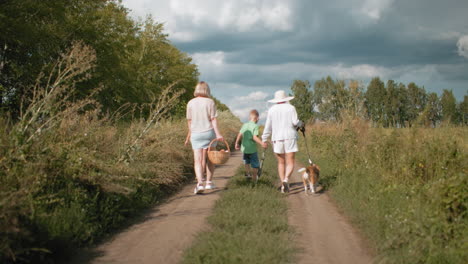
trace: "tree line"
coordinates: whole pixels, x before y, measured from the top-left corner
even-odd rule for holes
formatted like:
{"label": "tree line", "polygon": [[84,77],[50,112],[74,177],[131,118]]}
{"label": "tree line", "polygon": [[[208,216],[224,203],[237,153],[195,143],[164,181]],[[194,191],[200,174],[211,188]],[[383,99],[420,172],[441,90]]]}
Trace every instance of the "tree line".
{"label": "tree line", "polygon": [[[33,97],[32,87],[38,83],[45,85],[44,78],[51,70],[62,53],[79,40],[96,51],[96,64],[92,72],[85,78],[76,81],[76,88],[71,98],[78,100],[89,95],[92,90],[98,88],[99,92],[94,96],[105,112],[112,112],[127,104],[141,104],[148,103],[166,87],[173,85],[175,91],[184,91],[181,100],[186,101],[191,97],[199,75],[197,67],[189,56],[176,48],[163,32],[163,24],[157,23],[150,16],[143,21],[136,21],[130,18],[128,9],[124,8],[118,0],[60,0],[48,1],[26,0],[0,0],[0,113],[7,113],[14,118],[18,118],[26,98]],[[185,104],[179,104],[171,114],[183,115]]]}
{"label": "tree line", "polygon": [[407,85],[390,80],[385,83],[378,77],[373,78],[366,88],[361,81],[352,80],[347,82],[343,80],[335,80],[329,76],[315,82],[313,88],[308,80],[294,80],[291,89],[296,99],[291,102],[295,105],[301,119],[306,120],[316,119],[326,121],[341,121],[345,118],[363,118],[372,121],[374,125],[385,127],[397,127],[428,126],[435,127],[443,122],[464,125],[468,125],[468,95],[465,95],[463,101],[457,103],[452,91],[444,89],[441,95],[428,91],[412,82]]}

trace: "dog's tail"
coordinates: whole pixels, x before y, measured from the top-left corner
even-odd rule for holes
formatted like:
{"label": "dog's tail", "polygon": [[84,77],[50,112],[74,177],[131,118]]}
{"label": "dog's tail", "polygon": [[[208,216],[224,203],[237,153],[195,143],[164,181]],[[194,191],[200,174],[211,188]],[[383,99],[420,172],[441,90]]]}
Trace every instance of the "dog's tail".
{"label": "dog's tail", "polygon": [[302,168],[298,170],[299,173],[303,173],[302,176],[305,180],[306,179],[308,178],[308,175],[306,171],[306,168]]}

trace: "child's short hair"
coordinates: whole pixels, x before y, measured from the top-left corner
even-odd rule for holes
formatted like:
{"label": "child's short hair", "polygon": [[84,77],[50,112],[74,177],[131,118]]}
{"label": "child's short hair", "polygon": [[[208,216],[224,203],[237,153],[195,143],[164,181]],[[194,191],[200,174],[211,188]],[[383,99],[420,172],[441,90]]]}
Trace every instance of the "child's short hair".
{"label": "child's short hair", "polygon": [[255,115],[258,119],[259,115],[259,112],[255,109],[254,109],[250,111],[250,115]]}
{"label": "child's short hair", "polygon": [[206,97],[211,97],[210,89],[208,83],[202,81],[198,83],[195,88],[194,95],[195,97],[199,96]]}

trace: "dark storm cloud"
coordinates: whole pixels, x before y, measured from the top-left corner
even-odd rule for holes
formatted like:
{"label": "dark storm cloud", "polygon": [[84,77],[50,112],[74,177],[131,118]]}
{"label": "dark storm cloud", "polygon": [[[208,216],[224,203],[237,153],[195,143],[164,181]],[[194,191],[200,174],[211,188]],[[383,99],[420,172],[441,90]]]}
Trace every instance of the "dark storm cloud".
{"label": "dark storm cloud", "polygon": [[[300,1],[294,8],[297,14],[294,18],[295,31],[287,32],[246,32],[242,33],[212,29],[203,39],[191,42],[176,42],[177,46],[188,53],[216,51],[221,51],[232,53],[226,57],[226,62],[267,65],[294,62],[313,63],[317,64],[342,63],[349,65],[360,64],[370,64],[386,66],[393,66],[413,64],[441,64],[456,63],[460,58],[456,52],[457,34],[447,35],[451,32],[468,33],[468,23],[464,17],[468,12],[468,1],[394,1],[389,1],[392,5],[386,10],[382,10],[381,18],[376,21],[369,21],[355,16],[366,16],[362,14],[353,15],[353,9],[356,1],[334,1]],[[413,2],[425,2],[422,5]]]}
{"label": "dark storm cloud", "polygon": [[[468,1],[464,0],[314,0],[272,1],[250,0],[228,0],[222,1],[200,0],[195,3],[199,9],[179,11],[181,5],[196,5],[188,0],[153,1],[143,0],[126,0],[130,8],[138,2],[164,2],[166,10],[154,13],[155,18],[164,17],[172,40],[180,49],[192,55],[198,64],[203,79],[218,84],[216,95],[227,101],[237,93],[244,95],[257,91],[263,91],[271,96],[276,88],[288,88],[294,79],[306,79],[312,81],[331,75],[336,78],[350,79],[355,78],[366,82],[375,76],[403,82],[413,81],[431,91],[439,92],[443,89],[453,89],[457,97],[461,98],[468,91],[468,59],[457,52],[457,41],[468,33]],[[280,9],[268,9],[276,4]],[[207,15],[199,16],[205,9]],[[270,14],[278,11],[273,18]],[[241,17],[246,14],[253,14],[246,17]]]}

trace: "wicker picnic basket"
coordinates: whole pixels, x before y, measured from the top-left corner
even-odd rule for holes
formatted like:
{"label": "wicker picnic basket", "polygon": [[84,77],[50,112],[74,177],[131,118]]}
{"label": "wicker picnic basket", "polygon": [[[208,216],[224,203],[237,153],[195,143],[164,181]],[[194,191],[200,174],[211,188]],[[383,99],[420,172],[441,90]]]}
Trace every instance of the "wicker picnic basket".
{"label": "wicker picnic basket", "polygon": [[220,165],[225,164],[228,160],[231,154],[229,144],[224,140],[223,140],[227,148],[227,150],[224,149],[220,150],[211,150],[211,146],[215,141],[219,141],[217,139],[213,139],[210,143],[208,150],[208,158],[212,164]]}

